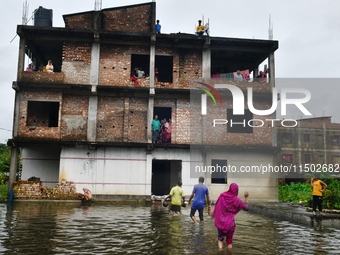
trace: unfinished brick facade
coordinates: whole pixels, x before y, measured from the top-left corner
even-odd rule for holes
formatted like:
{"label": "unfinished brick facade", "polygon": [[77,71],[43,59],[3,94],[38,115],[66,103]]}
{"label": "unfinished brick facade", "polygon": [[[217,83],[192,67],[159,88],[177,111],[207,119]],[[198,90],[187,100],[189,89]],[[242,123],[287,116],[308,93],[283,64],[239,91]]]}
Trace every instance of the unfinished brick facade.
{"label": "unfinished brick facade", "polygon": [[[172,162],[161,162],[171,173],[171,181],[190,175],[190,145],[199,145],[203,148],[225,148],[232,150],[237,147],[246,151],[230,156],[236,161],[245,154],[260,149],[265,161],[271,162],[272,156],[267,156],[269,150],[274,155],[272,123],[265,121],[272,116],[249,115],[245,121],[253,126],[245,130],[232,130],[226,125],[212,126],[215,118],[228,119],[233,118],[233,95],[226,89],[218,90],[223,100],[223,105],[216,105],[209,98],[207,115],[201,115],[200,97],[194,101],[191,93],[202,95],[201,81],[211,85],[227,83],[240,89],[246,97],[249,87],[253,88],[253,104],[256,109],[270,109],[274,84],[274,70],[270,73],[271,81],[263,83],[210,78],[223,66],[231,72],[241,69],[257,72],[260,64],[267,59],[274,65],[274,53],[278,46],[278,41],[236,39],[204,36],[200,37],[193,34],[156,34],[154,30],[156,2],[68,15],[64,16],[65,28],[51,28],[39,29],[29,26],[18,26],[18,33],[21,37],[18,78],[13,87],[17,92],[14,121],[14,141],[18,147],[28,148],[27,161],[33,162],[36,154],[48,163],[48,157],[41,148],[31,148],[28,144],[47,144],[55,149],[55,155],[60,152],[60,162],[54,164],[52,173],[60,180],[75,181],[76,185],[94,185],[103,195],[110,192],[136,194],[146,194],[152,185],[150,179],[159,161],[168,160]],[[155,114],[172,121],[171,143],[152,143],[151,122]],[[37,65],[44,64],[51,57],[57,68],[55,73],[31,72],[24,71],[25,47],[32,48],[32,59]],[[138,79],[137,85],[131,78],[134,68],[145,71],[145,75]],[[32,170],[35,163],[26,163],[28,172]],[[49,172],[41,166],[38,173],[42,175]],[[245,102],[246,113],[250,112]],[[49,42],[53,34],[54,42]],[[135,188],[127,188],[127,183]],[[42,51],[33,51],[40,47]],[[102,177],[105,181],[96,181]],[[119,169],[111,170],[117,165]],[[214,158],[214,153],[208,156]]]}
{"label": "unfinished brick facade", "polygon": [[308,164],[314,165],[321,164],[340,164],[340,123],[331,123],[331,117],[320,117],[318,118],[304,119],[298,120],[298,126],[293,128],[278,127],[277,137],[278,145],[281,149],[281,153],[278,156],[278,162],[285,164],[301,165]]}
{"label": "unfinished brick facade", "polygon": [[[21,92],[19,131],[15,138],[50,139],[57,139],[61,141],[87,141],[89,101],[86,95],[91,87],[91,53],[92,43],[89,38],[87,42],[76,38],[69,40],[65,38],[62,41],[62,61],[61,72],[51,74],[35,72],[23,72],[21,82],[30,86],[40,83],[47,85],[37,92],[25,95]],[[147,143],[148,131],[147,114],[149,110],[147,93],[150,86],[150,79],[140,79],[138,86],[133,93],[121,89],[126,87],[135,89],[130,78],[132,71],[135,67],[132,62],[134,56],[149,61],[150,57],[150,46],[131,41],[128,44],[124,37],[119,42],[109,37],[100,45],[98,69],[98,82],[97,89],[98,99],[96,123],[96,140],[101,143],[110,142],[120,142]],[[209,115],[203,119],[200,113],[190,108],[190,97],[188,93],[180,98],[175,94],[182,93],[178,91],[164,97],[160,95],[155,97],[154,107],[171,107],[171,117],[173,124],[173,144],[190,144],[190,131],[198,130],[203,131],[200,140],[191,135],[192,142],[233,146],[271,146],[272,128],[266,122],[266,127],[254,129],[253,133],[245,134],[227,133],[224,127],[216,127],[213,133],[209,131],[215,115],[227,117],[227,109],[232,109],[231,100],[222,107],[215,107],[209,102]],[[191,44],[196,41],[203,46],[207,43],[206,39],[190,37],[186,35],[183,39],[184,45],[176,48],[176,44],[172,43],[172,47],[167,46],[167,38],[160,40],[160,46],[155,46],[156,62],[155,66],[157,69],[157,56],[169,57],[172,82],[162,81],[153,83],[153,87],[160,90],[179,89],[190,89],[195,81],[202,79],[202,49],[195,49]],[[105,31],[116,31],[130,33],[137,33],[149,35],[153,28],[153,4],[142,4],[128,7],[108,9],[100,12],[100,26],[99,31],[104,31],[102,37],[106,37]],[[28,126],[34,125],[26,121],[27,97],[37,100],[57,100],[60,104],[60,125],[56,128],[51,128],[50,132],[40,127],[27,133]],[[271,85],[267,83],[263,84],[227,81],[237,86],[246,94],[247,87],[252,86],[254,90],[254,104],[257,109],[270,109],[270,101]],[[64,16],[66,29],[80,29],[86,33],[94,30],[95,16],[94,11]],[[49,83],[58,85],[54,89],[57,97],[50,97],[51,93],[47,91]],[[226,82],[222,80],[208,81],[212,87],[215,83]],[[271,116],[253,116],[254,119],[260,119],[264,120]],[[105,91],[104,87],[112,88],[116,87],[120,90]],[[175,43],[181,35],[175,34],[172,39]],[[69,94],[67,88],[72,88],[73,93]],[[80,94],[76,92],[83,90]]]}

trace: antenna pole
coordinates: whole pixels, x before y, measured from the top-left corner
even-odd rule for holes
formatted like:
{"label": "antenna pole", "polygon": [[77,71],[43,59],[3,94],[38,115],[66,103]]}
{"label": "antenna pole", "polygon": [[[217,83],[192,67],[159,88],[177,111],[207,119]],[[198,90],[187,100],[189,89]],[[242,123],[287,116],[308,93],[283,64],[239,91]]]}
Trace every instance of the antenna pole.
{"label": "antenna pole", "polygon": [[269,40],[273,40],[273,24],[271,20],[271,15],[269,15],[269,23],[268,34],[268,38]]}
{"label": "antenna pole", "polygon": [[102,0],[95,0],[95,6],[94,7],[95,11],[100,11],[102,8]]}
{"label": "antenna pole", "polygon": [[27,19],[28,17],[28,11],[29,7],[27,3],[27,0],[23,3],[23,8],[22,21],[22,25],[26,25],[28,21]]}

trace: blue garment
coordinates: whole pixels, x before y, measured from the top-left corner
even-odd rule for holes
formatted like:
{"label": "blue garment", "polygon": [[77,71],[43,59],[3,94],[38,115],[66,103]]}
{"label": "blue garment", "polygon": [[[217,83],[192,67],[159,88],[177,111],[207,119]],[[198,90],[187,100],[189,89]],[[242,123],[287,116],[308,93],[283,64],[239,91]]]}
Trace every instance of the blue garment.
{"label": "blue garment", "polygon": [[194,200],[191,208],[196,210],[203,209],[205,205],[205,195],[209,195],[209,193],[208,189],[204,184],[200,183],[198,184],[196,184],[193,189],[194,196]]}
{"label": "blue garment", "polygon": [[155,25],[156,33],[160,33],[161,31],[161,25],[159,24],[157,24]]}
{"label": "blue garment", "polygon": [[161,124],[159,120],[158,119],[154,119],[151,124],[152,126],[152,130],[156,130],[159,131]]}

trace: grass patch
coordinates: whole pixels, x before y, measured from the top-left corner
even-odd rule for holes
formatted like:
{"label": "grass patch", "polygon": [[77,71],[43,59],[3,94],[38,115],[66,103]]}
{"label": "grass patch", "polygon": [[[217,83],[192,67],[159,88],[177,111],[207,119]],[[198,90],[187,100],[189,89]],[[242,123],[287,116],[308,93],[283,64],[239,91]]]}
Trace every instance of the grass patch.
{"label": "grass patch", "polygon": [[4,200],[7,199],[8,193],[8,185],[0,185],[0,200]]}

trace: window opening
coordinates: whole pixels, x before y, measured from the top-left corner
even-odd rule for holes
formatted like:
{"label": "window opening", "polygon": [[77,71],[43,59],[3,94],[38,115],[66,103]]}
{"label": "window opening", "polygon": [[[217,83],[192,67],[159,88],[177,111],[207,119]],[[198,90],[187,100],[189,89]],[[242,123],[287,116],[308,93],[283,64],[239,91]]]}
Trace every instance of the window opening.
{"label": "window opening", "polygon": [[227,182],[227,169],[228,165],[227,164],[227,160],[216,159],[212,159],[211,162],[211,167],[214,168],[215,171],[211,173],[211,183],[226,184]]}
{"label": "window opening", "polygon": [[172,108],[170,107],[154,107],[154,113],[153,120],[157,114],[159,122],[161,123],[158,135],[153,132],[153,141],[156,143],[171,143],[171,138],[173,126],[172,127],[172,122],[171,118],[172,114]]}
{"label": "window opening", "polygon": [[227,122],[228,120],[227,127],[227,132],[234,133],[253,133],[253,128],[254,127],[250,126],[254,124],[248,125],[248,121],[252,119],[253,119],[253,115],[249,109],[245,109],[244,114],[245,115],[233,115],[233,109],[227,109]]}
{"label": "window opening", "polygon": [[[173,81],[173,57],[171,56],[162,56],[156,55],[155,58],[155,82],[165,82],[172,83]],[[137,68],[137,74],[140,73],[140,76],[137,78],[146,78],[150,76],[150,55],[146,54],[132,54],[131,57],[131,73],[132,75]]]}
{"label": "window opening", "polygon": [[58,127],[59,117],[59,102],[50,102],[32,101],[28,101],[27,116],[27,121],[26,125],[28,126],[45,127]]}
{"label": "window opening", "polygon": [[288,144],[292,143],[292,134],[290,133],[282,133],[282,143],[284,144]]}
{"label": "window opening", "polygon": [[310,134],[304,134],[304,141],[305,143],[309,143],[310,141]]}
{"label": "window opening", "polygon": [[284,154],[283,157],[283,163],[293,163],[293,155],[291,154]]}

